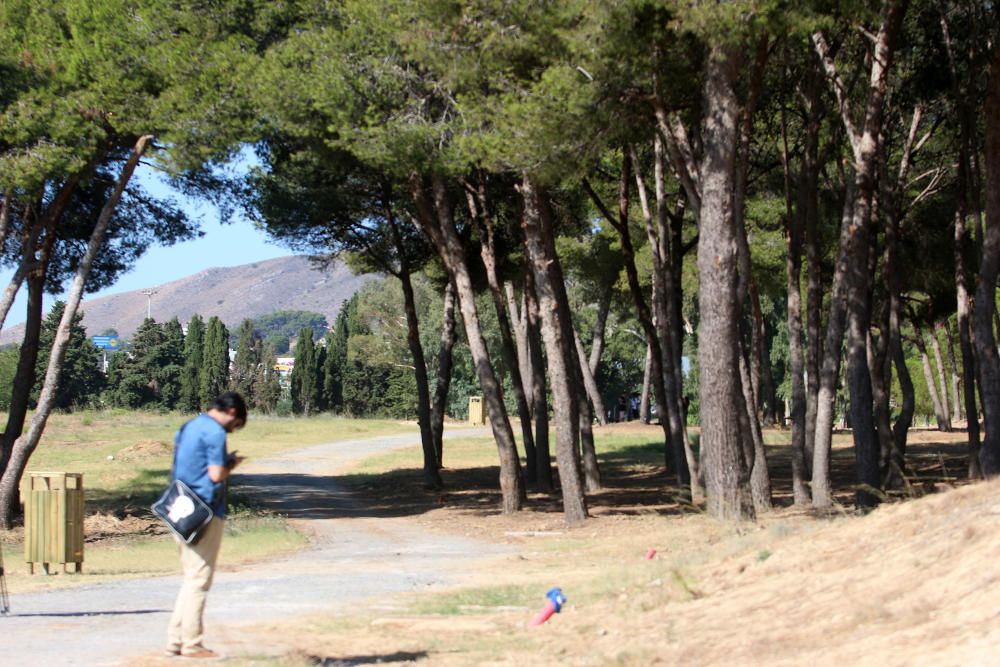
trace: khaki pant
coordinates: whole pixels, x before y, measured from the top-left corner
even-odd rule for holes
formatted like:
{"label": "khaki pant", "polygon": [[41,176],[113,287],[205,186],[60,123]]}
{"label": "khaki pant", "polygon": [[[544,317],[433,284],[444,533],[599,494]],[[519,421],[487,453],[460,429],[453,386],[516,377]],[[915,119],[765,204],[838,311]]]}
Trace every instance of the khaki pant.
{"label": "khaki pant", "polygon": [[203,614],[207,593],[211,586],[223,534],[224,520],[216,516],[203,530],[201,536],[193,546],[186,544],[175,536],[180,548],[180,554],[183,573],[183,581],[168,628],[168,647],[183,652],[195,649],[201,645],[203,636]]}

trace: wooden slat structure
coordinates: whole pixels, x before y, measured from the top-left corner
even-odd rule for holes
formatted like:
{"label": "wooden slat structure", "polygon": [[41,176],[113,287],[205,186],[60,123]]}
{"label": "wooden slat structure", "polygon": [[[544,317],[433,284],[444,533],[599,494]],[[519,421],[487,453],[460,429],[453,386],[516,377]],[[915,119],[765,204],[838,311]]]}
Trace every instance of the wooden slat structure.
{"label": "wooden slat structure", "polygon": [[41,564],[44,573],[48,573],[50,564],[62,564],[64,573],[68,564],[74,564],[74,572],[82,572],[84,535],[84,506],[83,475],[79,473],[53,472],[28,472],[22,480],[21,496],[24,503],[25,527],[25,559],[29,566],[29,570],[33,575],[35,564]]}
{"label": "wooden slat structure", "polygon": [[473,425],[486,425],[486,416],[484,410],[483,397],[473,396],[469,398],[469,423]]}

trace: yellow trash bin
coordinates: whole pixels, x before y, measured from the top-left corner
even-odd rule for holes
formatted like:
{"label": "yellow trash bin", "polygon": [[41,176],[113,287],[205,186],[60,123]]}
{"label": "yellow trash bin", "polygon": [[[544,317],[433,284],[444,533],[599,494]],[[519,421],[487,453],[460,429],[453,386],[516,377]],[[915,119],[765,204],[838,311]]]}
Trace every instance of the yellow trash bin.
{"label": "yellow trash bin", "polygon": [[476,396],[471,396],[469,399],[469,423],[473,425],[485,425],[486,421],[482,397]]}
{"label": "yellow trash bin", "polygon": [[25,527],[25,559],[29,566],[29,572],[34,573],[34,564],[42,564],[43,572],[48,573],[50,564],[61,564],[65,573],[67,564],[73,563],[76,573],[82,572],[84,533],[84,502],[82,474],[59,472],[28,472],[22,480],[21,495],[24,505]]}

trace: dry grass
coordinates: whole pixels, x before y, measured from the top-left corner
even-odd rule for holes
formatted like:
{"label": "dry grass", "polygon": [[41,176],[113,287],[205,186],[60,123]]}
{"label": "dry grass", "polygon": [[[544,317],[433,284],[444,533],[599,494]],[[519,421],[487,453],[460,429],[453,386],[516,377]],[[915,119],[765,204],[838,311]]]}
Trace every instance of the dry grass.
{"label": "dry grass", "polygon": [[[1000,568],[994,555],[1000,548],[1000,482],[949,488],[960,480],[965,450],[959,436],[915,432],[911,490],[864,517],[849,510],[850,488],[840,481],[841,512],[820,517],[793,508],[780,508],[752,524],[723,524],[679,503],[649,457],[641,429],[615,429],[612,434],[635,441],[602,453],[607,489],[591,498],[592,520],[570,527],[561,520],[558,504],[535,494],[530,510],[511,518],[496,514],[495,467],[480,468],[482,443],[449,444],[451,490],[445,495],[419,491],[419,470],[397,470],[385,477],[361,476],[353,481],[391,516],[404,515],[429,530],[466,534],[514,546],[514,555],[476,564],[476,575],[459,589],[413,597],[400,613],[365,609],[347,618],[317,617],[291,627],[277,622],[266,630],[287,647],[281,659],[245,658],[236,664],[329,664],[526,665],[692,664],[699,665],[993,665],[1000,640]],[[551,586],[560,586],[570,599],[566,609],[539,628],[527,625]],[[842,476],[852,462],[841,435],[834,468]],[[777,444],[772,457],[777,480],[783,475],[784,453]],[[469,469],[461,467],[466,449],[474,463]]]}
{"label": "dry grass", "polygon": [[[83,576],[31,577],[23,560],[23,526],[0,532],[9,587],[20,592],[77,585],[113,578],[145,576],[176,571],[176,547],[165,528],[147,509],[166,484],[171,465],[173,434],[190,415],[112,410],[52,415],[36,452],[29,463],[28,471],[62,471],[82,473],[85,496],[85,546]],[[250,457],[263,457],[312,444],[367,437],[387,433],[412,432],[413,424],[389,420],[349,420],[325,415],[308,419],[251,416],[248,426],[230,437],[230,446]],[[306,538],[292,531],[281,518],[238,506],[226,525],[231,534],[224,543],[222,561],[230,563],[253,561],[302,547]],[[247,499],[234,496],[236,503],[245,503]]]}

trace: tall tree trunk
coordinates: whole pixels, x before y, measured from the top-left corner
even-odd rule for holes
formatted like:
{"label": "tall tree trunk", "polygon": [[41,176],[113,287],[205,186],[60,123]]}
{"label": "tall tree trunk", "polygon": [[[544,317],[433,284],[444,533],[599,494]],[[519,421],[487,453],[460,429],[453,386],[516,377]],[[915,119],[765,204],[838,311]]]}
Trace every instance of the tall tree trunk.
{"label": "tall tree trunk", "polygon": [[564,308],[561,299],[562,275],[555,253],[550,218],[543,212],[544,204],[530,177],[525,175],[521,182],[520,189],[524,204],[522,226],[529,253],[541,317],[542,336],[545,345],[554,402],[556,426],[556,453],[563,499],[564,514],[567,521],[582,521],[588,517],[587,505],[583,490],[577,445],[579,434],[579,405],[574,385],[576,377],[571,325],[564,320]]}
{"label": "tall tree trunk", "polygon": [[[30,273],[27,278],[28,292],[25,330],[20,347],[18,363],[11,389],[12,393],[8,410],[6,425],[0,441],[0,478],[7,468],[15,442],[22,434],[27,415],[31,389],[35,384],[42,316],[45,275],[40,267]],[[9,529],[12,518],[17,511],[17,498],[13,497],[9,506],[0,508],[0,525]],[[4,513],[7,513],[7,524],[2,524]]]}
{"label": "tall tree trunk", "polygon": [[[849,221],[845,226],[836,272],[842,272],[841,288],[848,301],[846,309],[848,341],[848,382],[851,400],[851,417],[858,481],[857,503],[864,508],[872,506],[878,502],[877,490],[880,483],[878,445],[872,413],[872,391],[867,359],[867,338],[870,321],[870,279],[868,258],[872,205],[876,180],[876,165],[889,72],[892,62],[894,42],[901,26],[908,0],[887,0],[882,7],[879,28],[875,40],[862,126],[856,126],[846,88],[837,71],[828,45],[822,32],[813,33],[813,41],[838,99],[843,124],[850,140],[853,158],[853,180],[845,200]],[[824,356],[817,416],[813,479],[813,502],[815,507],[824,508],[830,505],[829,476],[830,438],[832,434],[832,408],[834,384],[825,371],[834,366]],[[832,304],[826,354],[835,346],[839,357],[840,336],[833,337],[838,327],[834,317],[837,307]],[[838,275],[835,273],[833,299],[837,300]]]}
{"label": "tall tree trunk", "polygon": [[470,350],[484,396],[485,405],[497,447],[500,461],[500,483],[503,513],[508,514],[522,509],[525,496],[522,480],[522,475],[513,433],[503,401],[501,389],[493,369],[479,320],[471,278],[466,264],[464,249],[454,225],[453,207],[443,181],[437,176],[432,177],[433,205],[427,200],[421,179],[414,174],[411,178],[411,192],[417,211],[416,220],[437,250],[455,283],[459,307],[463,318]]}
{"label": "tall tree trunk", "polygon": [[755,280],[751,285],[750,295],[754,327],[757,332],[754,343],[755,349],[753,358],[757,363],[756,378],[757,376],[758,407],[762,424],[773,426],[777,420],[777,399],[770,358],[770,351],[766,343],[767,339],[766,328],[762,313],[759,289]]}
{"label": "tall tree trunk", "polygon": [[508,370],[518,412],[526,460],[532,460],[535,455],[535,446],[532,431],[531,413],[523,384],[517,350],[505,301],[497,273],[494,226],[486,198],[485,186],[481,181],[478,188],[468,194],[470,214],[480,227],[480,254],[483,261],[491,294],[496,312],[501,340],[502,357]]}
{"label": "tall tree trunk", "polygon": [[832,499],[830,484],[830,460],[832,445],[832,432],[835,416],[835,403],[840,365],[843,336],[846,327],[847,265],[854,260],[852,213],[851,203],[854,189],[853,181],[849,181],[846,188],[844,209],[841,227],[840,248],[831,286],[830,305],[821,366],[819,371],[811,487],[813,496],[813,506],[819,509],[826,509],[831,505]]}
{"label": "tall tree trunk", "polygon": [[703,128],[704,153],[699,166],[701,193],[700,231],[698,257],[700,329],[699,340],[700,400],[702,418],[701,442],[709,513],[721,519],[753,519],[755,515],[750,489],[748,462],[744,455],[746,433],[741,431],[739,414],[746,409],[738,376],[732,372],[739,364],[739,342],[737,326],[739,311],[736,290],[738,271],[736,259],[737,245],[732,223],[733,203],[733,181],[739,105],[734,87],[738,73],[735,55],[731,49],[716,45],[711,48],[705,62]]}
{"label": "tall tree trunk", "polygon": [[872,407],[874,400],[871,374],[869,369],[867,344],[870,321],[869,285],[862,283],[854,287],[852,301],[857,301],[849,314],[848,339],[848,373],[851,404],[852,433],[855,445],[856,471],[859,486],[856,495],[856,503],[863,508],[874,507],[880,500],[881,477],[880,470],[880,449]]}
{"label": "tall tree trunk", "polygon": [[[541,317],[538,298],[532,269],[527,265],[525,273],[525,284],[524,289],[526,330],[532,370],[531,385],[533,412],[535,423],[536,467],[536,486],[539,491],[550,494],[553,489],[552,471],[549,438],[548,404],[545,369],[545,361],[543,357],[541,342]],[[525,256],[528,263],[528,253],[526,248]]]}
{"label": "tall tree trunk", "polygon": [[0,526],[9,529],[12,519],[10,510],[18,493],[18,487],[29,459],[39,442],[50,414],[56,402],[58,387],[64,361],[70,338],[72,323],[76,315],[92,265],[103,243],[114,211],[151,137],[143,134],[137,141],[120,175],[112,194],[102,208],[90,237],[87,248],[78,265],[54,339],[43,384],[34,413],[26,431],[14,443],[0,482]]}
{"label": "tall tree trunk", "polygon": [[578,355],[577,350],[573,348],[572,353],[577,362],[576,369],[576,393],[579,406],[579,421],[582,468],[586,493],[593,493],[599,491],[602,486],[599,466],[593,432],[594,415],[585,391],[580,391],[579,387],[583,384],[583,370],[586,366],[585,356]]}
{"label": "tall tree trunk", "polygon": [[893,425],[893,441],[894,447],[893,456],[898,474],[904,470],[905,455],[908,437],[908,431],[912,424],[915,411],[915,392],[903,349],[900,329],[898,305],[890,307],[890,352],[898,381],[902,398],[899,413]]}
{"label": "tall tree trunk", "polygon": [[417,393],[417,401],[418,423],[421,435],[424,483],[427,488],[438,489],[442,487],[442,481],[439,473],[438,454],[432,426],[430,390],[426,363],[420,338],[419,323],[414,293],[409,270],[395,220],[389,218],[397,248],[397,252],[401,259],[398,277],[402,287],[407,324],[407,341],[414,364]]}
{"label": "tall tree trunk", "polygon": [[951,391],[951,396],[952,418],[953,422],[960,422],[963,418],[963,414],[960,396],[960,391],[961,382],[958,370],[957,358],[955,352],[954,338],[952,330],[947,320],[938,323],[938,328],[944,335],[946,344],[949,380],[949,387]]}
{"label": "tall tree trunk", "polygon": [[819,206],[818,202],[820,162],[819,157],[819,138],[822,120],[822,80],[818,71],[810,69],[806,90],[808,105],[799,190],[797,200],[802,220],[807,264],[806,277],[806,339],[808,343],[806,350],[806,404],[804,445],[806,473],[811,477],[814,457],[816,426],[820,385],[820,373],[823,361],[822,303],[823,295],[819,224]]}
{"label": "tall tree trunk", "polygon": [[[517,355],[520,373],[525,391],[528,397],[530,415],[534,417],[530,386],[533,373],[527,335],[527,322],[526,307],[522,297],[522,305],[519,309],[513,283],[508,281],[504,283],[505,296],[517,347]],[[529,477],[529,481],[533,481],[533,477]]]}
{"label": "tall tree trunk", "polygon": [[922,367],[924,375],[938,427],[938,430],[944,431],[947,430],[947,415],[941,402],[934,376],[922,328],[917,320],[911,320],[915,331],[915,335],[913,341],[920,352]]}
{"label": "tall tree trunk", "polygon": [[1000,362],[993,327],[993,317],[996,312],[995,295],[1000,263],[1000,43],[995,43],[990,68],[987,95],[984,107],[985,139],[986,193],[985,220],[979,281],[976,289],[974,309],[974,340],[979,368],[981,402],[984,415],[985,436],[980,452],[980,462],[983,474],[988,477],[1000,476]]}
{"label": "tall tree trunk", "polygon": [[599,424],[606,425],[605,407],[598,387],[594,376],[591,372],[584,347],[578,333],[574,329],[574,342],[576,350],[576,354],[580,362],[580,374],[582,383],[585,389],[585,395],[589,398]]}
{"label": "tall tree trunk", "polygon": [[972,480],[981,477],[982,473],[979,461],[980,433],[975,391],[977,371],[972,339],[971,297],[969,287],[969,272],[965,262],[970,243],[967,224],[969,213],[969,194],[973,179],[970,155],[974,124],[973,111],[967,97],[962,92],[947,20],[947,13],[942,11],[941,22],[951,78],[953,98],[959,106],[959,153],[956,174],[956,191],[953,257],[954,255],[957,307],[957,321],[962,362],[962,386],[968,438],[968,475]]}
{"label": "tall tree trunk", "polygon": [[595,492],[601,489],[601,480],[592,428],[594,417],[585,392],[582,388],[584,384],[583,378],[584,358],[578,357],[575,344],[576,332],[573,323],[568,294],[565,287],[565,281],[556,250],[554,227],[554,220],[549,199],[544,193],[535,190],[543,237],[549,259],[547,268],[550,276],[558,308],[558,319],[567,355],[568,370],[571,374],[572,387],[578,406],[579,430],[582,467],[586,492]]}
{"label": "tall tree trunk", "polygon": [[[752,447],[752,451],[748,451],[746,459],[750,468],[750,484],[755,508],[758,513],[769,511],[771,507],[771,487],[766,454],[764,446],[759,411],[762,402],[760,396],[763,325],[758,292],[752,273],[750,251],[742,214],[746,175],[746,165],[741,162],[736,169],[738,183],[733,199],[733,228],[738,251],[740,274],[736,290],[737,303],[750,303],[749,338],[750,342],[748,348],[740,340],[740,375],[745,406],[745,431],[750,437],[746,444]],[[742,149],[748,150],[748,143]]]}
{"label": "tall tree trunk", "polygon": [[[881,453],[879,464],[883,487],[892,488],[903,482],[903,461],[896,444],[896,429],[891,425],[892,413],[889,401],[892,384],[892,365],[896,358],[896,350],[902,357],[899,328],[899,311],[900,307],[898,255],[897,240],[899,232],[899,221],[892,198],[883,196],[882,211],[886,219],[885,244],[882,273],[888,298],[881,311],[878,341],[873,341],[870,334],[868,340],[868,364],[872,379],[872,389],[875,399],[875,415]],[[901,389],[905,395],[908,383],[912,408],[913,386],[906,368],[906,362],[903,358],[903,373],[897,372]],[[902,428],[905,446],[905,430],[909,428],[909,422],[898,421],[897,426]],[[904,415],[906,403],[904,396],[900,419],[910,419]]]}
{"label": "tall tree trunk", "polygon": [[455,286],[453,280],[449,280],[445,288],[443,300],[442,328],[439,345],[437,374],[435,394],[431,411],[431,425],[435,448],[437,464],[439,468],[443,466],[443,426],[452,373],[453,349],[456,337],[455,322]]}
{"label": "tall tree trunk", "polygon": [[[631,150],[631,162],[634,167],[636,184],[645,223],[647,237],[652,249],[653,269],[651,300],[653,309],[651,323],[658,345],[652,348],[654,353],[660,355],[658,367],[664,392],[665,413],[671,452],[680,474],[679,484],[690,483],[692,496],[696,497],[701,485],[691,475],[692,471],[697,472],[697,463],[688,452],[689,448],[681,401],[681,386],[677,380],[679,376],[674,371],[674,365],[680,357],[674,353],[675,338],[670,324],[677,319],[678,306],[670,302],[676,294],[672,283],[674,275],[669,264],[671,258],[666,195],[664,183],[663,149],[660,135],[654,137],[654,176],[656,188],[656,215],[654,220],[636,152]],[[653,365],[653,372],[657,372],[657,365]]]}
{"label": "tall tree trunk", "polygon": [[[628,284],[647,343],[652,350],[653,371],[652,375],[655,399],[665,442],[665,467],[669,470],[673,468],[679,485],[683,487],[686,482],[684,474],[686,468],[683,450],[674,447],[669,417],[668,402],[664,380],[663,355],[653,317],[646,302],[638,275],[628,222],[630,203],[631,158],[627,150],[623,152],[623,162],[619,185],[618,217],[610,212],[586,179],[583,185],[594,203],[619,234]],[[693,503],[701,496],[692,489]]]}
{"label": "tall tree trunk", "polygon": [[605,335],[608,317],[610,309],[613,291],[613,282],[607,285],[603,291],[598,303],[598,310],[593,333],[591,350],[588,362],[591,374],[596,377],[598,368],[602,357],[605,343]]}
{"label": "tall tree trunk", "polygon": [[750,487],[755,509],[759,514],[770,511],[772,504],[770,480],[760,421],[752,406],[757,405],[757,398],[753,389],[754,385],[747,352],[741,343],[740,360],[740,376],[745,405],[744,410],[739,416],[743,424],[743,432],[749,434],[749,439],[744,438],[745,456],[750,468]]}
{"label": "tall tree trunk", "polygon": [[787,137],[787,122],[785,108],[781,108],[782,158],[786,209],[785,222],[787,243],[786,264],[786,318],[788,331],[790,390],[791,443],[792,485],[794,506],[803,507],[809,505],[808,473],[805,457],[807,398],[805,380],[805,359],[803,338],[801,285],[804,207],[800,197],[798,210],[793,209],[791,192],[792,188]]}
{"label": "tall tree trunk", "polygon": [[876,338],[870,332],[867,345],[869,370],[872,384],[875,424],[879,443],[879,468],[882,481],[881,486],[886,486],[888,464],[892,460],[893,442],[890,402],[891,362],[889,357],[888,332],[887,320],[883,317],[879,324],[880,335]]}
{"label": "tall tree trunk", "polygon": [[732,226],[738,254],[738,277],[736,296],[738,304],[750,304],[749,343],[740,356],[741,366],[741,379],[746,409],[747,428],[753,448],[752,454],[747,456],[753,500],[758,513],[769,511],[771,507],[771,486],[761,428],[760,409],[762,404],[761,379],[764,330],[758,290],[753,272],[745,221],[745,205],[749,166],[749,155],[752,137],[752,119],[762,86],[763,73],[768,55],[768,38],[758,39],[754,64],[748,86],[747,99],[741,111],[737,137],[737,148],[734,159],[732,207]]}
{"label": "tall tree trunk", "polygon": [[686,252],[683,242],[684,199],[680,200],[675,211],[671,214],[668,209],[665,181],[665,149],[661,137],[657,135],[654,141],[654,176],[656,192],[656,225],[662,276],[663,297],[659,312],[665,319],[665,331],[660,334],[665,343],[661,352],[667,355],[662,366],[669,373],[663,380],[670,388],[666,395],[673,398],[670,407],[676,411],[676,425],[671,429],[677,447],[683,448],[686,471],[684,476],[689,482],[692,498],[700,499],[702,495],[703,481],[698,460],[690,441],[687,429],[687,417],[683,392],[683,378],[682,361],[684,328],[681,315],[683,296],[682,277],[684,256]]}
{"label": "tall tree trunk", "polygon": [[949,387],[946,378],[943,357],[941,353],[940,344],[936,332],[937,325],[932,324],[929,332],[931,343],[931,351],[933,352],[937,373],[937,378],[943,419],[942,423],[941,430],[945,432],[952,432],[952,427],[950,418],[951,406],[949,403],[948,391]]}
{"label": "tall tree trunk", "polygon": [[650,391],[652,366],[651,349],[647,344],[644,366],[643,382],[640,403],[640,411],[639,418],[642,423],[647,424],[650,422]]}

